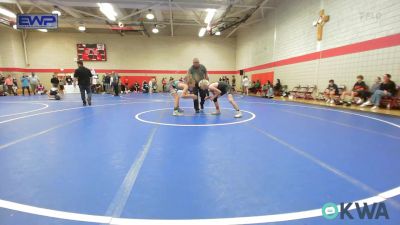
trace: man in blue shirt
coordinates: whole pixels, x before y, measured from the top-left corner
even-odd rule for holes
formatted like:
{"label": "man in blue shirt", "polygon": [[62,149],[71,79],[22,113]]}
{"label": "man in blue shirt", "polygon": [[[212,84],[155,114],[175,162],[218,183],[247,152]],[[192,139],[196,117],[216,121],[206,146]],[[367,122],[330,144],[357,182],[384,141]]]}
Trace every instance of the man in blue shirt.
{"label": "man in blue shirt", "polygon": [[29,85],[30,87],[30,82],[28,76],[24,74],[21,78],[22,88],[22,95],[24,95],[24,91],[26,88],[30,97],[30,94],[31,96],[30,91]]}

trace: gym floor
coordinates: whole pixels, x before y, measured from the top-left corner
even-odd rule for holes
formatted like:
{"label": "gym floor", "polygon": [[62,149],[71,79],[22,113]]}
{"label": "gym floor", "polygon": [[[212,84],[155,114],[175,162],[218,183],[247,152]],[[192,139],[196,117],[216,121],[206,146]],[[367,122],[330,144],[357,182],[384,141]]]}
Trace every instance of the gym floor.
{"label": "gym floor", "polygon": [[[185,111],[185,117],[172,117],[172,98],[167,94],[130,94],[119,97],[104,95],[93,95],[93,106],[82,107],[79,95],[70,94],[60,101],[52,101],[43,96],[19,97],[1,97],[0,103],[0,225],[29,224],[147,224],[195,225],[200,224],[311,224],[400,224],[400,118],[372,113],[347,111],[298,103],[277,101],[248,96],[234,96],[243,112],[243,118],[235,119],[233,111],[225,96],[219,98],[223,108],[221,116],[210,115],[213,109],[213,102],[207,101],[205,112],[195,115],[192,100],[181,100],[181,106]],[[356,202],[385,202],[390,219],[369,220],[356,218],[342,221],[328,220],[322,217],[321,207],[328,202]]]}

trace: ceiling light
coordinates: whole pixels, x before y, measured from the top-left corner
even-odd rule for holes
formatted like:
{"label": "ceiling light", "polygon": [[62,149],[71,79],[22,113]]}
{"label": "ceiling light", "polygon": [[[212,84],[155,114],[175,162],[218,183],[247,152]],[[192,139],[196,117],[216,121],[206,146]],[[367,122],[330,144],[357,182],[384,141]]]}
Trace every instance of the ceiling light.
{"label": "ceiling light", "polygon": [[37,29],[38,31],[43,32],[48,32],[48,30],[46,29]]}
{"label": "ceiling light", "polygon": [[215,34],[215,35],[220,36],[221,34],[220,30],[219,32],[218,30]]}
{"label": "ceiling light", "polygon": [[52,12],[52,14],[58,14],[56,15],[61,16],[61,12],[57,6],[54,6],[54,8]]}
{"label": "ceiling light", "polygon": [[207,9],[206,12],[207,10],[207,15],[204,21],[204,23],[209,24],[210,24],[215,14],[216,10],[217,9]]}
{"label": "ceiling light", "polygon": [[147,19],[149,20],[153,20],[155,17],[150,8],[149,11],[149,12],[146,16]]}
{"label": "ceiling light", "polygon": [[198,35],[200,36],[198,37],[203,37],[204,36],[206,32],[206,28],[204,27],[202,28],[201,28]]}
{"label": "ceiling light", "polygon": [[114,10],[113,6],[109,3],[97,3],[100,8],[100,10],[109,20],[114,21],[116,20],[117,13]]}
{"label": "ceiling light", "polygon": [[155,25],[152,30],[153,33],[158,33],[159,31],[159,30]]}
{"label": "ceiling light", "polygon": [[17,25],[15,24],[11,27],[13,27],[13,29],[17,29]]}
{"label": "ceiling light", "polygon": [[0,14],[4,15],[11,18],[16,18],[16,14],[4,8],[0,7]]}
{"label": "ceiling light", "polygon": [[83,25],[79,25],[78,30],[81,31],[85,31],[86,29],[87,28]]}

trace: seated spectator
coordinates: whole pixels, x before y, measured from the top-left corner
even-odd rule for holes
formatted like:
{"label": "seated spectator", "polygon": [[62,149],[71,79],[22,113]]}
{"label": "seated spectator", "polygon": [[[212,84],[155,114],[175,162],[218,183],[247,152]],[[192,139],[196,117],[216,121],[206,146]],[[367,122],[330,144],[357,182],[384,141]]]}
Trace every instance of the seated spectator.
{"label": "seated spectator", "polygon": [[73,81],[74,80],[70,77],[72,76],[68,76],[67,75],[66,80],[67,85],[72,85]]}
{"label": "seated spectator", "polygon": [[99,94],[100,93],[102,92],[102,85],[99,83],[98,82],[95,86],[95,93]]}
{"label": "seated spectator", "polygon": [[266,82],[262,87],[263,98],[264,96],[265,98],[268,91],[268,86]]}
{"label": "seated spectator", "polygon": [[339,90],[337,85],[334,82],[334,80],[329,80],[329,84],[325,91],[324,90],[324,95],[327,103],[329,103],[333,104],[334,102],[334,97],[339,94]]}
{"label": "seated spectator", "polygon": [[376,109],[379,107],[380,103],[382,97],[387,96],[385,97],[390,97],[395,95],[397,91],[396,88],[396,84],[392,81],[391,80],[391,75],[389,74],[385,74],[383,78],[383,82],[380,84],[379,89],[375,91],[372,95],[370,100],[361,105],[361,107],[369,106],[371,105],[375,105],[370,109]]}
{"label": "seated spectator", "polygon": [[260,89],[261,89],[261,82],[258,80],[257,80],[254,86],[254,88],[256,92]]}
{"label": "seated spectator", "polygon": [[136,81],[133,86],[133,92],[135,92],[135,93],[139,92],[140,88],[140,86],[138,82]]}
{"label": "seated spectator", "polygon": [[277,82],[273,88],[274,94],[274,95],[281,96],[282,94],[282,86],[280,80],[281,79],[277,79]]}
{"label": "seated spectator", "polygon": [[155,80],[153,83],[152,89],[153,87],[153,93],[157,93],[158,86]]}
{"label": "seated spectator", "polygon": [[[347,102],[348,106],[349,104],[350,106],[353,101],[354,97],[359,96],[364,92],[368,90],[368,88],[364,81],[363,82],[364,77],[361,75],[359,75],[358,74],[356,83],[354,85],[352,90],[346,91],[343,92],[340,98],[340,103],[343,104],[345,100],[346,96],[350,96],[350,98]],[[363,99],[361,98],[360,97],[356,104],[362,104]]]}
{"label": "seated spectator", "polygon": [[125,84],[121,84],[120,88],[121,86],[121,94],[126,94],[126,88]]}
{"label": "seated spectator", "polygon": [[250,81],[249,83],[248,90],[251,92],[255,92],[255,82],[254,81]]}
{"label": "seated spectator", "polygon": [[39,95],[42,95],[46,93],[45,87],[39,82],[39,83],[36,90]]}
{"label": "seated spectator", "polygon": [[257,82],[252,82],[252,87],[248,89],[253,93],[257,93],[257,91],[261,89],[261,84],[259,80],[255,81]]}
{"label": "seated spectator", "polygon": [[49,100],[61,100],[61,97],[59,93],[57,88],[56,87],[52,87],[49,92],[48,95]]}
{"label": "seated spectator", "polygon": [[272,98],[274,97],[273,86],[269,80],[262,88],[262,92],[264,93],[264,97],[268,98]]}
{"label": "seated spectator", "polygon": [[145,93],[149,93],[149,85],[145,80],[142,85],[142,92]]}
{"label": "seated spectator", "polygon": [[372,95],[376,90],[378,90],[381,84],[381,77],[377,77],[375,80],[375,82],[371,87],[369,90],[361,92],[360,94],[359,92],[359,97],[360,97],[362,101],[367,101]]}

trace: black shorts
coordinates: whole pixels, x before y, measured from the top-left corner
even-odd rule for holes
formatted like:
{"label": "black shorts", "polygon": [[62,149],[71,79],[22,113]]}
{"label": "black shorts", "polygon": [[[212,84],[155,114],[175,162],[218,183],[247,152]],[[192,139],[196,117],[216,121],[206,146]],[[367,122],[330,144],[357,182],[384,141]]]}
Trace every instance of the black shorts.
{"label": "black shorts", "polygon": [[226,94],[230,94],[231,92],[232,87],[229,85],[225,86],[224,86],[220,89],[219,89],[221,92],[220,96],[222,96]]}
{"label": "black shorts", "polygon": [[225,86],[218,86],[218,88],[221,92],[221,93],[216,99],[215,97],[213,101],[215,102],[219,99],[217,98],[226,94],[231,94],[231,91],[232,89],[230,85],[225,85],[227,86],[223,85]]}
{"label": "black shorts", "polygon": [[52,95],[57,95],[59,93],[56,91],[50,91],[49,94]]}

